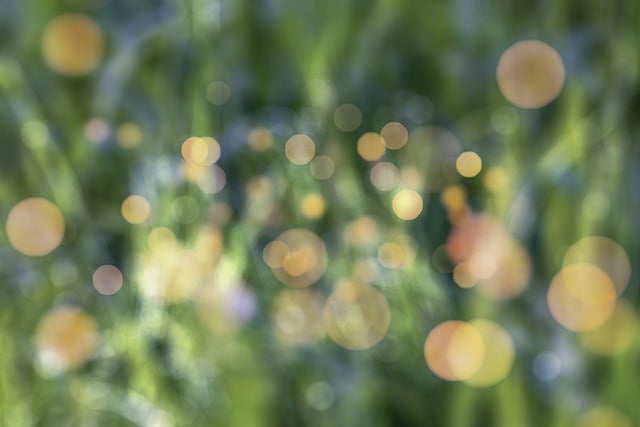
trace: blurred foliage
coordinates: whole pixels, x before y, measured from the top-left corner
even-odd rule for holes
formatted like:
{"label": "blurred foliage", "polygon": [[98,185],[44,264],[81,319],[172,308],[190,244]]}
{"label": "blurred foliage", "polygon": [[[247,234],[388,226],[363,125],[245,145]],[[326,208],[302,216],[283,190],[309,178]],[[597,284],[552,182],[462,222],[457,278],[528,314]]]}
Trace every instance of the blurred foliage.
{"label": "blurred foliage", "polygon": [[[547,290],[567,248],[584,236],[601,235],[620,243],[631,261],[631,278],[622,298],[634,307],[638,300],[637,271],[640,201],[638,48],[640,11],[637,2],[553,1],[520,2],[460,0],[428,3],[412,0],[298,2],[285,0],[104,0],[0,0],[0,212],[6,225],[12,208],[30,196],[48,199],[63,213],[66,228],[62,244],[46,256],[25,256],[10,244],[8,225],[0,231],[0,425],[13,426],[335,426],[623,426],[640,424],[636,376],[640,352],[636,338],[623,353],[605,357],[588,352],[578,335],[559,326],[547,309]],[[428,125],[448,130],[464,149],[482,157],[482,171],[476,177],[457,180],[470,210],[495,217],[531,257],[532,273],[525,291],[509,300],[495,300],[456,285],[449,267],[439,268],[433,252],[443,248],[456,224],[439,188],[426,181],[432,156],[410,141],[404,149],[387,151],[383,160],[400,166],[412,165],[426,185],[417,185],[424,207],[416,220],[402,221],[392,207],[394,191],[380,191],[370,180],[372,165],[357,154],[357,139],[395,120],[411,132]],[[342,280],[358,278],[373,268],[371,284],[384,295],[392,320],[383,340],[364,350],[347,350],[326,336],[298,346],[281,341],[273,309],[285,287],[263,258],[263,249],[287,229],[311,229],[327,247],[328,268],[312,289],[326,299]],[[438,378],[425,363],[423,348],[428,333],[444,320],[490,318],[508,331],[515,345],[515,361],[506,379],[482,389]],[[560,96],[543,108],[523,109],[512,106],[496,85],[496,67],[503,51],[524,39],[540,39],[560,53],[567,74]],[[70,77],[51,68],[42,55],[46,25],[65,12],[90,16],[105,38],[100,63],[90,72]],[[42,319],[59,307],[76,307],[95,323],[96,349],[86,361],[57,371],[42,353]],[[213,184],[225,187],[211,192],[186,176],[180,147],[189,136],[214,136],[221,149]],[[285,143],[296,132],[312,136],[316,154],[332,158],[336,172],[328,179],[315,178],[308,164],[294,165],[285,154]],[[123,272],[124,286],[112,296],[97,292],[91,275],[102,264],[113,264]],[[126,222],[121,213],[122,202],[131,194],[144,194],[153,214],[139,225]],[[187,297],[154,298],[140,270],[149,264],[177,295],[186,291]],[[374,244],[349,245],[348,225],[365,216],[374,218],[378,233],[366,229]],[[341,130],[333,114],[343,103],[356,105],[362,120],[351,130]],[[154,254],[148,235],[166,226],[176,237],[167,256]],[[403,245],[405,265],[395,268],[377,250],[382,242]],[[327,208],[315,219],[301,213],[300,204],[308,194],[320,194]],[[250,147],[251,131],[268,128],[273,144],[263,151]],[[486,177],[492,168],[506,174],[506,191],[492,191]],[[231,283],[232,294],[207,294],[210,283]]]}

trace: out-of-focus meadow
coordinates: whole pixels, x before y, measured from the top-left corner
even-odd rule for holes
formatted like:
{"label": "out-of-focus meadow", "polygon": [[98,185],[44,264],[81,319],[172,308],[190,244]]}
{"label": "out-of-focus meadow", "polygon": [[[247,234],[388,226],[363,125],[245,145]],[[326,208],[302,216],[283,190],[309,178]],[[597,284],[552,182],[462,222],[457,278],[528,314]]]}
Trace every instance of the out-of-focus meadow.
{"label": "out-of-focus meadow", "polygon": [[637,316],[640,197],[639,5],[636,1],[428,2],[413,0],[328,0],[321,2],[278,0],[87,0],[0,0],[0,357],[0,426],[365,426],[628,427],[640,425],[640,353]]}

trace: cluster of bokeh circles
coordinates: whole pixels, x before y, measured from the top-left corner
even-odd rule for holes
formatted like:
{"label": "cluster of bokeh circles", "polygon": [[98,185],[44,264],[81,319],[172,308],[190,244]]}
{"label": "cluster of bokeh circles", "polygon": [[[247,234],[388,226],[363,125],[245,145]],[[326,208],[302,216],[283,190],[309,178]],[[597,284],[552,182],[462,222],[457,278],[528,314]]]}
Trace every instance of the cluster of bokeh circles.
{"label": "cluster of bokeh circles", "polygon": [[[181,241],[170,227],[154,223],[157,204],[148,194],[129,194],[118,208],[127,227],[140,227],[146,242],[128,272],[115,265],[97,263],[89,280],[97,292],[107,298],[131,284],[144,299],[165,304],[193,301],[202,324],[215,333],[231,333],[248,324],[260,308],[256,288],[244,282],[242,268],[226,248],[223,228],[234,221],[247,221],[247,226],[281,231],[260,249],[263,263],[283,286],[268,309],[274,334],[286,346],[307,346],[327,338],[347,350],[368,350],[384,339],[390,329],[393,309],[378,281],[382,270],[405,270],[415,265],[426,248],[407,231],[411,222],[423,220],[429,194],[438,194],[452,228],[445,242],[427,257],[434,269],[450,275],[462,292],[475,292],[493,302],[509,301],[520,296],[531,282],[533,263],[527,250],[498,217],[469,208],[464,180],[479,180],[489,193],[501,193],[509,184],[510,174],[500,165],[485,165],[479,153],[466,149],[455,133],[436,125],[407,126],[399,121],[388,121],[378,130],[354,135],[363,122],[363,113],[355,104],[341,104],[333,110],[333,125],[352,140],[351,149],[368,168],[363,180],[380,194],[381,208],[396,218],[390,228],[372,213],[357,216],[343,224],[331,224],[342,236],[341,242],[325,242],[313,229],[330,208],[328,196],[317,186],[296,198],[294,210],[309,227],[291,226],[277,201],[282,182],[268,174],[254,177],[246,186],[245,212],[235,212],[224,196],[228,173],[218,164],[225,146],[212,136],[187,136],[174,154],[179,160],[180,179],[215,200],[204,208],[194,197],[181,196],[170,204],[177,222],[197,228],[191,242]],[[616,355],[630,347],[638,331],[634,308],[621,297],[632,275],[628,256],[620,244],[604,236],[586,236],[567,249],[561,268],[548,285],[547,300],[549,315],[563,327],[578,334],[583,347],[599,355]],[[518,354],[510,331],[491,318],[448,319],[430,328],[424,343],[424,358],[429,369],[440,379],[482,387],[494,385],[508,376]],[[496,63],[497,90],[517,109],[543,108],[561,94],[565,79],[564,64],[556,49],[541,41],[524,39],[507,48]],[[100,338],[98,327],[88,311],[64,305],[43,316],[37,334],[38,360],[49,371],[58,372],[78,366],[95,356]],[[55,18],[43,31],[42,52],[45,63],[56,73],[70,77],[86,75],[98,67],[106,50],[101,28],[88,16],[68,14]],[[6,218],[7,239],[15,250],[28,257],[52,256],[65,239],[65,215],[51,199],[30,196],[16,203]],[[246,134],[246,148],[256,153],[280,153],[289,167],[303,172],[317,182],[335,180],[335,186],[343,186],[341,160],[306,133],[295,133],[281,141],[268,127],[256,126]],[[124,122],[115,129],[98,117],[86,123],[86,138],[98,143],[112,133],[123,151],[140,145],[144,132],[134,122]],[[350,272],[327,288],[322,280],[332,268],[339,246],[358,254],[351,262]],[[211,104],[222,106],[232,97],[232,87],[218,80],[204,89]],[[585,416],[584,425],[600,425],[597,420],[625,417],[608,408],[596,408]]]}

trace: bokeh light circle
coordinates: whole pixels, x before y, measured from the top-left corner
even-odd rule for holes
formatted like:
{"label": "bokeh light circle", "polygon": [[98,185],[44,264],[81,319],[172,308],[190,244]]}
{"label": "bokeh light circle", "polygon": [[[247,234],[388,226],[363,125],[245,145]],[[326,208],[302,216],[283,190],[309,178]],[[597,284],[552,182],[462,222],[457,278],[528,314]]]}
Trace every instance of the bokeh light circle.
{"label": "bokeh light circle", "polygon": [[343,281],[338,284],[327,300],[323,313],[323,323],[328,336],[337,344],[347,349],[354,350],[364,350],[372,347],[384,338],[388,330],[391,319],[390,309],[385,296],[371,285],[363,283],[348,281]]}
{"label": "bokeh light circle", "polygon": [[371,216],[365,216],[361,216],[348,223],[344,228],[343,234],[345,243],[352,246],[365,247],[373,244],[378,238],[379,228],[376,219]]}
{"label": "bokeh light circle", "polygon": [[360,137],[357,142],[357,152],[364,160],[371,161],[375,161],[380,159],[384,155],[386,148],[383,138],[378,134],[374,132],[367,132]]}
{"label": "bokeh light circle", "polygon": [[322,322],[322,312],[324,304],[324,298],[319,294],[313,291],[305,289],[294,289],[281,291],[274,302],[272,312],[272,321],[277,336],[283,342],[292,345],[305,345],[316,341],[324,335],[324,328]]}
{"label": "bokeh light circle", "polygon": [[423,209],[423,199],[416,191],[409,189],[403,189],[396,193],[392,201],[392,208],[395,215],[402,220],[412,220],[418,217],[421,213]]}
{"label": "bokeh light circle", "polygon": [[380,134],[382,137],[387,149],[397,150],[401,148],[407,143],[408,139],[408,132],[405,126],[398,122],[390,122],[381,128]]}
{"label": "bokeh light circle", "polygon": [[359,108],[353,104],[342,104],[336,108],[333,117],[334,123],[338,129],[344,132],[348,132],[356,130],[360,125],[362,121],[362,114]]}
{"label": "bokeh light circle", "polygon": [[292,229],[284,232],[268,245],[263,254],[266,262],[271,267],[274,274],[285,285],[295,288],[300,288],[312,285],[324,274],[328,263],[327,251],[323,241],[314,233],[305,229]]}
{"label": "bokeh light circle", "polygon": [[208,137],[189,137],[181,144],[181,153],[184,160],[203,166],[210,166],[219,160],[221,153],[220,144],[214,138]]}
{"label": "bokeh light circle", "polygon": [[499,88],[504,97],[513,104],[522,108],[539,108],[545,106],[556,98],[562,89],[565,77],[565,71],[562,59],[555,49],[545,43],[535,40],[524,40],[516,43],[504,51],[499,60],[496,74]]}
{"label": "bokeh light circle", "polygon": [[310,193],[302,198],[300,205],[300,210],[303,216],[309,219],[316,219],[320,218],[324,214],[326,207],[326,203],[324,198],[320,194],[316,193]]}
{"label": "bokeh light circle", "polygon": [[398,269],[408,267],[413,263],[415,257],[415,253],[408,239],[398,239],[398,241],[391,241],[383,242],[379,247],[377,251],[377,257],[378,261],[383,267],[391,269]]}
{"label": "bokeh light circle", "polygon": [[470,379],[481,367],[485,357],[485,346],[483,338],[479,330],[471,324],[463,321],[444,321],[431,330],[426,339],[424,346],[424,356],[428,366],[438,377],[450,381],[460,381]]}
{"label": "bokeh light circle", "polygon": [[273,142],[273,138],[272,134],[270,130],[264,127],[256,127],[250,131],[247,138],[249,145],[251,149],[257,152],[262,152],[266,151],[271,148]]}
{"label": "bokeh light circle", "polygon": [[515,346],[510,334],[500,325],[490,320],[478,319],[470,322],[480,334],[484,342],[485,352],[483,361],[480,367],[472,376],[465,380],[466,384],[479,387],[488,387],[496,384],[503,380],[509,373],[513,365],[515,357]]}
{"label": "bokeh light circle", "polygon": [[326,180],[332,177],[335,171],[335,163],[331,157],[324,155],[319,155],[311,161],[310,166],[310,170],[312,175],[317,179],[322,180]]}
{"label": "bokeh light circle", "polygon": [[107,295],[112,295],[118,292],[123,285],[123,276],[121,271],[114,265],[100,265],[94,272],[92,276],[92,282],[94,287],[100,294]]}
{"label": "bokeh light circle", "polygon": [[126,222],[133,224],[142,224],[151,216],[151,207],[146,198],[140,195],[129,195],[123,202],[121,206],[121,213]]}
{"label": "bokeh light circle", "polygon": [[43,256],[49,254],[59,246],[63,240],[65,229],[65,222],[62,214],[55,204],[44,198],[27,198],[18,203],[10,210],[6,222],[6,231],[10,244],[21,253],[28,256]]}
{"label": "bokeh light circle", "polygon": [[524,291],[530,279],[532,267],[529,255],[525,248],[509,234],[501,222],[487,215],[475,215],[467,214],[458,221],[448,237],[446,245],[447,253],[452,262],[456,264],[455,270],[458,274],[454,277],[459,279],[461,287],[471,287],[477,285],[477,289],[486,296],[494,300],[504,300],[512,298]]}
{"label": "bokeh light circle", "polygon": [[479,155],[471,151],[467,151],[462,153],[457,157],[456,162],[456,168],[459,174],[464,177],[469,178],[474,177],[479,174],[482,168],[482,161]]}
{"label": "bokeh light circle", "polygon": [[588,236],[579,240],[571,246],[567,250],[563,259],[563,267],[575,263],[587,263],[595,265],[608,274],[614,284],[619,295],[627,288],[631,274],[631,266],[629,258],[624,248],[613,240],[602,236]]}
{"label": "bokeh light circle", "polygon": [[47,25],[42,38],[42,50],[45,61],[50,68],[60,74],[70,76],[78,76],[86,74],[94,70],[98,65],[103,55],[104,43],[102,32],[93,20],[86,16],[79,14],[63,14],[56,18]]}
{"label": "bokeh light circle", "polygon": [[98,341],[98,333],[94,320],[86,313],[80,309],[69,307],[62,307],[54,310],[43,317],[39,324],[37,332],[37,343],[38,355],[40,362],[47,371],[60,372],[79,365],[91,358],[95,353]]}
{"label": "bokeh light circle", "polygon": [[616,307],[610,318],[600,326],[588,332],[584,332],[580,335],[580,339],[584,347],[592,353],[602,356],[611,356],[619,354],[629,349],[637,337],[638,325],[635,310],[631,304],[625,300],[618,300]]}
{"label": "bokeh light circle", "polygon": [[370,181],[375,188],[381,191],[387,191],[391,190],[397,186],[400,179],[400,173],[397,167],[392,162],[377,162],[371,169],[370,174]]}
{"label": "bokeh light circle", "polygon": [[574,331],[589,331],[595,329],[605,323],[613,313],[616,303],[617,294],[614,286],[608,275],[599,268],[593,265],[584,263],[568,265],[555,275],[548,290],[547,300],[550,311],[554,319],[565,328]]}
{"label": "bokeh light circle", "polygon": [[285,145],[285,155],[290,162],[296,165],[303,165],[309,163],[313,158],[316,151],[314,142],[308,135],[300,134],[296,134],[288,139]]}

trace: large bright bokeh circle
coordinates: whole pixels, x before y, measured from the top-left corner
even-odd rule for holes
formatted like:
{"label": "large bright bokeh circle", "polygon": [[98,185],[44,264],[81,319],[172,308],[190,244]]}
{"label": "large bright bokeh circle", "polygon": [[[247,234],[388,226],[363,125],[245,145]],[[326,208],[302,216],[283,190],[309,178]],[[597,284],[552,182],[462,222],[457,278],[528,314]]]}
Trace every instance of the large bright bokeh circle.
{"label": "large bright bokeh circle", "polygon": [[86,74],[94,70],[98,65],[102,57],[104,48],[104,42],[102,31],[94,21],[88,17],[81,14],[63,14],[49,23],[44,32],[42,40],[42,50],[45,61],[50,68],[60,74],[70,76],[78,76]]}
{"label": "large bright bokeh circle", "polygon": [[65,222],[62,214],[55,204],[44,198],[27,198],[15,205],[9,213],[6,223],[7,236],[12,246],[21,253],[28,256],[43,256],[49,254],[59,246],[63,240],[65,229]]}
{"label": "large bright bokeh circle", "polygon": [[568,330],[582,332],[594,330],[605,323],[613,313],[616,305],[617,294],[611,278],[601,269],[591,264],[583,263],[567,265],[558,273],[554,277],[548,290],[547,299],[551,314],[556,321]]}
{"label": "large bright bokeh circle", "polygon": [[472,324],[461,321],[446,321],[434,327],[428,335],[424,345],[424,356],[428,366],[438,377],[450,381],[461,381],[470,379],[482,366],[485,356],[485,343],[479,330]]}
{"label": "large bright bokeh circle", "polygon": [[499,88],[504,97],[513,104],[522,108],[539,108],[548,104],[558,96],[564,84],[565,76],[565,70],[562,59],[555,49],[543,42],[536,40],[525,40],[516,43],[504,51],[499,60],[496,75]]}

